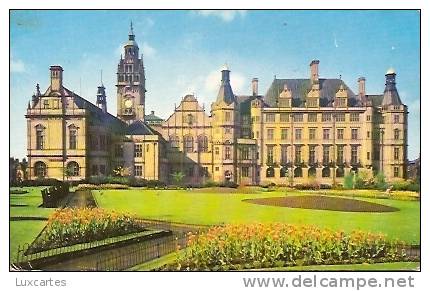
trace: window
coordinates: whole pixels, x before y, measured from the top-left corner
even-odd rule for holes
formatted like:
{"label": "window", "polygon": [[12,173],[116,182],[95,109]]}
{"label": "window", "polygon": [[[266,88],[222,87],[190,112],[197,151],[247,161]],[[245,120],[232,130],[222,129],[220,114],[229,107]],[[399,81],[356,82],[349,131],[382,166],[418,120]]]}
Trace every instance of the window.
{"label": "window", "polygon": [[288,129],[286,128],[281,128],[281,140],[286,140],[288,137]]}
{"label": "window", "polygon": [[353,140],[357,140],[358,138],[358,129],[356,128],[352,128],[351,131],[351,139]]}
{"label": "window", "polygon": [[329,164],[330,160],[330,147],[328,146],[323,146],[323,164]]}
{"label": "window", "polygon": [[226,160],[230,160],[231,158],[231,147],[229,146],[228,145],[225,149],[225,158]]}
{"label": "window", "polygon": [[337,148],[337,164],[343,164],[344,159],[343,157],[344,151],[343,147],[345,146],[341,145],[338,145]]}
{"label": "window", "polygon": [[394,132],[394,138],[395,140],[399,140],[400,138],[400,130],[399,129],[395,129]]}
{"label": "window", "polygon": [[295,113],[293,116],[294,123],[295,122],[303,122],[303,113]]}
{"label": "window", "polygon": [[194,150],[194,144],[193,137],[190,135],[188,135],[184,137],[184,151],[187,153],[192,153]]}
{"label": "window", "polygon": [[72,161],[67,164],[67,167],[68,175],[73,177],[78,176],[79,176],[79,166],[77,162]]}
{"label": "window", "polygon": [[267,146],[267,164],[273,164],[274,160],[274,146]]}
{"label": "window", "polygon": [[273,140],[274,138],[274,129],[267,129],[267,139],[269,140]]}
{"label": "window", "polygon": [[284,167],[283,166],[280,170],[280,177],[287,177],[289,171],[288,168]]}
{"label": "window", "polygon": [[215,167],[215,171],[219,171],[219,167]]}
{"label": "window", "polygon": [[105,135],[101,135],[99,136],[100,140],[100,150],[105,151],[106,149],[106,141],[107,137]]}
{"label": "window", "polygon": [[344,173],[345,173],[343,168],[337,168],[336,171],[336,177],[344,177]]}
{"label": "window", "polygon": [[37,150],[41,150],[44,149],[45,143],[44,129],[46,129],[41,125],[37,125],[36,128],[36,148]]}
{"label": "window", "polygon": [[241,171],[242,175],[242,177],[249,177],[249,167],[242,167]]}
{"label": "window", "polygon": [[134,176],[138,176],[138,177],[142,176],[142,166],[138,165],[137,164],[134,168]]}
{"label": "window", "polygon": [[215,155],[219,155],[219,147],[215,147]]}
{"label": "window", "polygon": [[327,178],[325,177],[330,177],[330,168],[328,167],[324,167],[322,171],[322,177]]}
{"label": "window", "polygon": [[231,132],[231,128],[229,127],[225,127],[225,134],[230,134]]}
{"label": "window", "polygon": [[259,131],[256,131],[255,136],[258,140],[259,137]]}
{"label": "window", "polygon": [[370,156],[370,152],[367,152],[367,160],[370,160],[371,154]]}
{"label": "window", "polygon": [[394,160],[399,160],[399,149],[400,148],[396,147],[394,149]]}
{"label": "window", "polygon": [[331,120],[331,113],[323,113],[322,116],[322,121],[325,122],[330,122]]}
{"label": "window", "polygon": [[231,115],[232,116],[231,112],[225,112],[224,114],[225,118],[225,122],[229,122],[232,121]]}
{"label": "window", "polygon": [[317,122],[317,113],[309,113],[308,116],[308,122]]}
{"label": "window", "polygon": [[35,176],[39,178],[44,177],[47,175],[47,168],[45,163],[40,161],[39,161],[34,164],[34,172]]}
{"label": "window", "polygon": [[209,177],[209,174],[208,167],[202,167],[200,170],[200,175],[203,177]]}
{"label": "window", "polygon": [[395,116],[394,114],[394,122],[395,124],[399,123],[400,119],[400,117],[397,113]]}
{"label": "window", "polygon": [[336,98],[335,101],[335,106],[340,107],[346,107],[347,101],[346,103],[347,99],[345,98]]}
{"label": "window", "polygon": [[338,122],[345,122],[345,113],[337,113],[335,116],[335,121]]}
{"label": "window", "polygon": [[351,147],[351,164],[357,164],[358,162],[358,146],[354,146],[356,145],[352,146]]}
{"label": "window", "polygon": [[312,145],[310,145],[309,148],[309,164],[314,164],[316,162],[315,155],[315,150],[316,146]]}
{"label": "window", "polygon": [[122,157],[123,155],[123,145],[119,144],[116,144],[115,147],[115,157]]}
{"label": "window", "polygon": [[287,113],[280,113],[280,122],[288,122],[289,120],[289,114]]}
{"label": "window", "polygon": [[299,168],[295,168],[294,171],[294,177],[301,177],[303,176],[303,172],[302,168],[298,167]]}
{"label": "window", "polygon": [[286,164],[288,163],[288,159],[287,146],[285,145],[281,145],[281,164],[285,165]]}
{"label": "window", "polygon": [[310,169],[309,167],[308,173],[308,177],[316,177],[316,169],[315,167],[311,167]]}
{"label": "window", "polygon": [[271,113],[267,113],[269,114],[266,114],[266,122],[275,122],[275,114]]}
{"label": "window", "polygon": [[366,121],[371,121],[371,116],[369,115],[366,116]]}
{"label": "window", "polygon": [[134,157],[142,157],[143,148],[142,144],[135,144],[134,147]]}
{"label": "window", "polygon": [[367,131],[367,138],[370,138],[370,131]]}
{"label": "window", "polygon": [[43,105],[43,109],[49,109],[49,100],[44,100]]}
{"label": "window", "polygon": [[360,114],[358,113],[350,113],[350,121],[353,122],[359,122],[360,120]]}
{"label": "window", "polygon": [[169,138],[169,139],[171,146],[171,147],[176,148],[180,147],[179,146],[179,137],[175,135],[171,135]]}
{"label": "window", "polygon": [[309,140],[315,140],[316,138],[316,128],[310,128],[309,131]]}
{"label": "window", "polygon": [[203,135],[200,135],[198,138],[198,148],[199,152],[207,152],[208,150],[208,140],[207,136]]}
{"label": "window", "polygon": [[266,173],[266,177],[274,177],[275,175],[275,173],[274,168],[270,167],[268,169],[267,167]]}
{"label": "window", "polygon": [[296,145],[295,148],[295,163],[298,164],[302,162],[301,151],[301,147],[300,145]]}
{"label": "window", "polygon": [[194,118],[192,114],[187,114],[184,118],[184,123],[188,124],[190,126],[193,124],[194,120]]}
{"label": "window", "polygon": [[399,167],[394,167],[394,177],[399,177]]}
{"label": "window", "polygon": [[329,140],[330,138],[330,129],[324,128],[323,131],[323,139],[325,140]]}
{"label": "window", "polygon": [[308,98],[306,102],[308,108],[309,107],[318,107],[318,101],[320,101],[316,98]]}
{"label": "window", "polygon": [[297,140],[301,140],[302,138],[302,129],[295,129],[295,139]]}
{"label": "window", "polygon": [[337,129],[337,139],[342,140],[344,137],[344,129]]}
{"label": "window", "polygon": [[240,149],[241,155],[241,159],[244,160],[248,160],[249,158],[249,147],[245,146],[247,147],[243,147]]}

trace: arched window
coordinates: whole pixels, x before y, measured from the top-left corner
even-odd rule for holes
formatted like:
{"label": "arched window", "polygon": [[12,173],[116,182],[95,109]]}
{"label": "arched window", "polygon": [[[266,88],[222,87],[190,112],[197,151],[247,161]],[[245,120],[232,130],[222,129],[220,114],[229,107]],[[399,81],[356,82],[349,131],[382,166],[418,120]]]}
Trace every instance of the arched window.
{"label": "arched window", "polygon": [[69,128],[69,149],[76,149],[77,147],[77,130],[78,128],[74,125],[70,125]]}
{"label": "arched window", "polygon": [[275,176],[275,172],[273,167],[269,167],[268,169],[267,167],[266,173],[266,177],[273,177]]}
{"label": "arched window", "polygon": [[203,135],[200,135],[198,138],[198,151],[201,152],[207,152],[208,150],[208,140],[207,136]]}
{"label": "arched window", "polygon": [[47,168],[45,163],[40,161],[39,161],[34,164],[34,172],[35,176],[41,178],[46,176],[47,174]]}
{"label": "arched window", "polygon": [[301,177],[303,176],[303,172],[301,167],[297,167],[296,169],[295,167],[294,173],[294,177]]}
{"label": "arched window", "polygon": [[342,168],[337,168],[336,171],[336,177],[344,177],[344,169]]}
{"label": "arched window", "polygon": [[308,177],[316,177],[316,169],[315,167],[311,167],[310,169],[309,167],[308,173]]}
{"label": "arched window", "polygon": [[36,127],[36,148],[37,150],[41,150],[44,149],[45,145],[45,128],[43,125],[39,124]]}
{"label": "arched window", "polygon": [[188,153],[190,153],[194,151],[193,137],[190,135],[186,135],[188,136],[184,136],[184,151]]}
{"label": "arched window", "polygon": [[328,167],[324,167],[322,171],[322,177],[330,177],[330,168]]}
{"label": "arched window", "polygon": [[73,162],[69,162],[67,165],[68,176],[79,176],[80,174],[79,175],[80,170],[79,165],[77,162],[71,161]]}
{"label": "arched window", "polygon": [[175,135],[171,135],[169,138],[169,139],[171,146],[171,147],[178,148],[179,146],[179,137]]}
{"label": "arched window", "polygon": [[191,113],[185,116],[184,117],[184,123],[187,123],[190,127],[194,122],[194,117]]}
{"label": "arched window", "polygon": [[282,167],[280,171],[280,177],[286,177],[288,176],[288,172],[289,172],[287,167]]}

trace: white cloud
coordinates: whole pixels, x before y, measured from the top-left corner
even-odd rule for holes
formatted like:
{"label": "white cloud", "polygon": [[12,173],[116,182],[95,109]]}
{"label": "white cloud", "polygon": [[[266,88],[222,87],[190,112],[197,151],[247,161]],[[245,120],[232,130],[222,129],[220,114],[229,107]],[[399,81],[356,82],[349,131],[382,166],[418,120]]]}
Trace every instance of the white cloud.
{"label": "white cloud", "polygon": [[14,57],[11,57],[10,62],[10,71],[16,73],[20,73],[25,72],[26,68],[24,63],[23,61],[19,59],[15,59]]}
{"label": "white cloud", "polygon": [[[212,96],[216,96],[217,93],[221,82],[221,74],[220,70],[216,70],[218,71],[213,71],[208,74],[205,80],[205,91]],[[246,82],[246,77],[245,79],[244,75],[238,72],[231,72],[230,75],[230,81],[234,94],[238,95],[244,93],[244,86]]]}
{"label": "white cloud", "polygon": [[198,13],[196,14],[207,17],[208,16],[214,16],[219,18],[223,21],[226,22],[230,22],[236,18],[238,16],[243,17],[246,15],[246,11],[242,10],[201,10],[196,12]]}
{"label": "white cloud", "polygon": [[150,45],[146,42],[143,42],[143,46],[142,47],[143,53],[145,57],[151,57],[155,55],[157,51],[156,50],[155,48]]}

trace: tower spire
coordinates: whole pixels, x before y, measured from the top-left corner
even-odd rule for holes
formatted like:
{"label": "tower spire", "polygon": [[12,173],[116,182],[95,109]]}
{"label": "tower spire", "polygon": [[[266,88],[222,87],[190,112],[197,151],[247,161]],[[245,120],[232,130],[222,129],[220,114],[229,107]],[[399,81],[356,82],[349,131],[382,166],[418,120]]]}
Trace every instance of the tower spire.
{"label": "tower spire", "polygon": [[133,23],[134,22],[130,21],[130,27],[129,36],[129,40],[134,40],[135,38],[134,32],[133,29]]}

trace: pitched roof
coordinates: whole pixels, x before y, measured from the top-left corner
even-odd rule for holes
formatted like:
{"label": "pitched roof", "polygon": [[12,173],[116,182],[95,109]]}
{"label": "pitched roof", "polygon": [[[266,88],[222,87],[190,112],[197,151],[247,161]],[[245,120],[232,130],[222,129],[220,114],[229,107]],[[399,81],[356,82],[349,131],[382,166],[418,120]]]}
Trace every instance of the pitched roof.
{"label": "pitched roof", "polygon": [[366,95],[369,100],[371,100],[373,106],[381,106],[383,98],[383,95],[381,94],[377,94],[375,95]]}
{"label": "pitched roof", "polygon": [[[311,84],[310,79],[274,79],[264,98],[265,102],[271,107],[276,107],[279,94],[283,91],[285,83],[292,92],[293,102],[293,106],[298,107],[304,107],[304,102],[308,93],[311,88]],[[320,105],[324,107],[329,106],[342,83],[347,91],[348,101],[348,106],[355,106],[358,102],[358,98],[350,88],[340,79],[319,79],[321,96],[320,101]]]}
{"label": "pitched roof", "polygon": [[141,120],[137,120],[132,123],[127,127],[126,132],[127,135],[153,135],[155,134],[149,126],[142,121]]}
{"label": "pitched roof", "polygon": [[145,120],[148,121],[164,121],[163,119],[157,116],[156,116],[152,111],[150,115],[145,115]]}
{"label": "pitched roof", "polygon": [[382,103],[381,105],[402,105],[402,103],[399,95],[397,89],[390,89],[386,88],[384,91]]}

